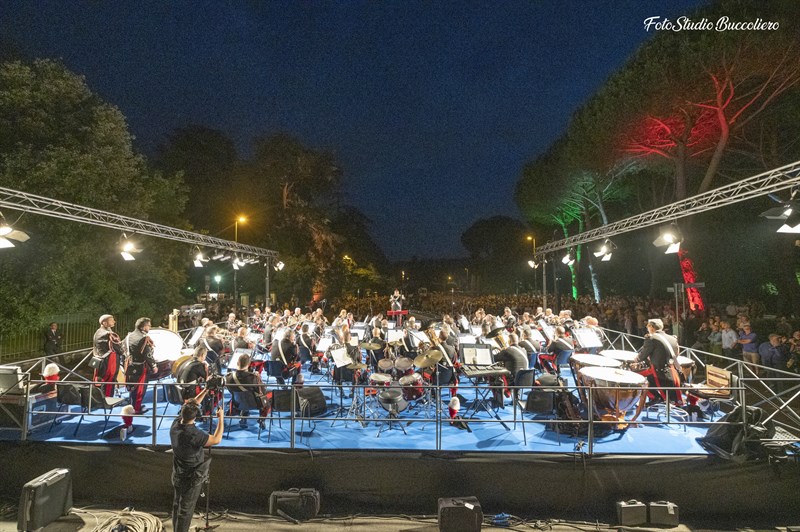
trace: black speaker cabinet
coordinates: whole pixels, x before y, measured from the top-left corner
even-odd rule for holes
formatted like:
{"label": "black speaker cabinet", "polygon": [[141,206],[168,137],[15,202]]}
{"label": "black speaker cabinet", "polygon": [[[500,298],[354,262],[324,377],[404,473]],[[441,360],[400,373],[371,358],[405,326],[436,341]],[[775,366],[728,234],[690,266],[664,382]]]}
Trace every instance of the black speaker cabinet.
{"label": "black speaker cabinet", "polygon": [[442,532],[476,532],[481,530],[483,515],[479,500],[475,497],[458,497],[456,498],[440,498],[438,501],[438,516],[439,530]]}
{"label": "black speaker cabinet", "polygon": [[22,490],[18,513],[18,531],[33,531],[44,527],[60,517],[69,513],[73,505],[72,492],[72,481],[69,469],[54,469],[25,484]]}

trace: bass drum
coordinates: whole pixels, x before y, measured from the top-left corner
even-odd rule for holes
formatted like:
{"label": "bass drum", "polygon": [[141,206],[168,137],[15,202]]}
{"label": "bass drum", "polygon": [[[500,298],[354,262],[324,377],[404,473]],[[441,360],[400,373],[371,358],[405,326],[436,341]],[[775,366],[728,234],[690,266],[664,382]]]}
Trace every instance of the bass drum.
{"label": "bass drum", "polygon": [[149,375],[148,380],[157,380],[175,373],[172,371],[174,363],[185,355],[184,344],[182,338],[176,333],[170,330],[161,328],[153,328],[148,333],[153,342],[154,349],[153,356],[156,362],[158,369],[155,375]]}
{"label": "bass drum", "polygon": [[175,380],[176,382],[180,382],[180,377],[183,371],[188,365],[191,361],[193,357],[190,355],[184,355],[179,358],[172,363],[171,370],[171,375]]}
{"label": "bass drum", "polygon": [[633,416],[628,422],[636,421],[644,406],[644,396],[647,385],[647,378],[631,371],[606,367],[594,367],[583,367],[580,371],[583,383],[592,388],[594,409],[602,421],[617,421],[616,428],[623,430],[628,426],[625,417],[628,410],[637,407]]}

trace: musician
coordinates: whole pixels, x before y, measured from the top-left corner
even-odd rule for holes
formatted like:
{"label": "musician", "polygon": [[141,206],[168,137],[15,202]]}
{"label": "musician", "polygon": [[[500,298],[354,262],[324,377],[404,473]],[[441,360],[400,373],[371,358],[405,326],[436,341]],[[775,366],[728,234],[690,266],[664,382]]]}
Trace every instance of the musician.
{"label": "musician", "polygon": [[264,328],[265,324],[264,316],[262,316],[261,311],[257,306],[253,311],[253,314],[250,319],[250,328],[255,331],[262,332]]}
{"label": "musician", "polygon": [[280,316],[276,315],[272,315],[267,322],[264,329],[263,337],[264,345],[270,346],[273,342],[273,334],[276,329],[280,327]]}
{"label": "musician", "polygon": [[275,338],[272,345],[271,356],[273,361],[279,361],[283,364],[282,372],[282,376],[276,378],[277,382],[281,385],[285,384],[285,378],[290,378],[292,384],[294,384],[301,365],[298,359],[297,347],[295,343],[295,330],[289,329],[285,333],[283,339]]}
{"label": "musician", "polygon": [[156,374],[158,370],[156,362],[153,356],[154,350],[154,344],[148,334],[151,328],[151,322],[150,318],[143,317],[136,320],[135,329],[126,336],[123,347],[127,355],[126,381],[130,395],[130,401],[134,409],[134,414],[143,414],[142,402],[146,389],[144,385],[147,380],[147,376]]}
{"label": "musician", "polygon": [[535,321],[537,321],[544,318],[544,311],[542,307],[538,306],[534,315],[532,319]]}
{"label": "musician", "polygon": [[409,333],[409,329],[405,328],[403,331],[403,337],[402,342],[400,346],[400,350],[399,354],[404,357],[411,358],[415,358],[417,355],[417,348],[415,344],[413,336]]}
{"label": "musician", "polygon": [[45,338],[44,351],[46,356],[53,356],[61,352],[62,333],[58,331],[58,324],[55,322],[51,322],[49,327],[45,332]]}
{"label": "musician", "polygon": [[397,288],[394,291],[393,295],[390,296],[389,299],[391,310],[395,312],[401,311],[405,298],[400,292]]}
{"label": "musician", "polygon": [[485,317],[484,308],[480,308],[475,311],[475,312],[471,322],[472,325],[482,325]]}
{"label": "musician", "polygon": [[676,338],[663,331],[664,326],[662,319],[649,319],[646,325],[648,333],[645,337],[645,341],[636,358],[636,363],[649,362],[649,369],[638,372],[647,377],[650,387],[656,389],[657,395],[649,391],[647,396],[666,401],[680,401],[680,393],[675,390],[663,390],[662,387],[680,387],[680,368],[676,368],[679,346]]}
{"label": "musician", "polygon": [[208,354],[206,359],[209,364],[209,368],[212,374],[221,374],[224,363],[224,342],[217,336],[219,328],[215,325],[208,327],[205,334],[201,339],[200,344],[206,348]]}
{"label": "musician", "polygon": [[203,384],[207,381],[210,374],[208,364],[206,360],[208,349],[200,344],[194,351],[192,355],[192,360],[185,365],[176,376],[178,382],[185,385],[182,389],[184,400],[188,400],[199,396],[203,390]]}
{"label": "musician", "polygon": [[516,376],[518,371],[524,370],[528,369],[528,358],[524,348],[519,346],[519,340],[516,333],[510,333],[508,336],[508,347],[502,350],[494,356],[495,362],[503,362],[505,367],[510,373],[509,380],[509,385],[514,385]]}
{"label": "musician", "polygon": [[380,328],[376,327],[372,329],[372,336],[368,342],[379,346],[379,349],[367,350],[368,364],[372,366],[374,371],[377,371],[377,363],[385,357],[385,352],[387,345],[385,341],[382,337],[382,332]]}
{"label": "musician", "polygon": [[574,352],[574,343],[572,339],[566,336],[566,332],[563,326],[557,326],[554,331],[555,337],[549,343],[546,350],[546,354],[540,353],[539,357],[539,361],[542,367],[546,372],[560,375],[560,368],[558,363],[559,357],[566,353]]}
{"label": "musician", "polygon": [[304,323],[301,328],[301,332],[297,346],[300,360],[301,363],[311,362],[312,354],[314,351],[314,343],[307,323]]}
{"label": "musician", "polygon": [[517,323],[517,319],[514,315],[509,307],[505,307],[503,315],[501,319],[504,327],[510,331],[513,331]]}
{"label": "musician", "polygon": [[525,350],[529,363],[529,367],[535,364],[536,356],[541,348],[538,341],[534,340],[532,336],[532,330],[529,328],[522,328],[522,339],[518,345]]}
{"label": "musician", "polygon": [[[123,351],[119,336],[112,330],[116,323],[113,315],[105,314],[99,318],[100,328],[94,333],[93,342],[93,358],[100,360],[99,366],[95,368],[94,377],[94,382],[116,382],[123,358]],[[101,389],[106,397],[110,397],[114,395],[115,384],[102,384]]]}
{"label": "musician", "polygon": [[547,308],[544,312],[543,318],[546,324],[555,326],[559,325],[558,321],[558,316],[554,314],[551,308]]}
{"label": "musician", "polygon": [[370,329],[380,328],[381,323],[383,319],[383,315],[382,313],[378,313],[377,315],[371,318],[368,324]]}
{"label": "musician", "polygon": [[[263,405],[263,407],[259,413],[262,417],[268,415],[268,406],[262,398],[266,396],[266,388],[258,375],[249,370],[251,359],[250,355],[244,354],[237,360],[237,370],[226,377],[227,388],[231,392],[255,394]],[[230,402],[230,415],[234,416],[237,415],[242,416],[239,422],[239,426],[244,428],[247,427],[247,418],[249,415],[249,411],[241,410],[232,393],[231,394],[232,398]],[[258,421],[262,429],[264,428],[264,420],[262,419]]]}
{"label": "musician", "polygon": [[334,320],[332,326],[337,329],[342,327],[342,325],[346,324],[347,313],[347,309],[342,309]]}
{"label": "musician", "polygon": [[409,316],[406,322],[405,329],[415,330],[419,329],[418,325],[414,316]]}
{"label": "musician", "polygon": [[254,344],[247,339],[248,328],[244,327],[240,327],[237,332],[236,336],[233,341],[233,350],[240,349],[254,349]]}
{"label": "musician", "polygon": [[[454,396],[457,391],[458,381],[458,377],[453,365],[458,362],[455,347],[447,343],[447,339],[449,335],[449,327],[444,324],[438,335],[439,343],[437,347],[444,355],[442,359],[436,366],[436,371],[438,375],[438,384],[441,386],[451,385],[451,396]],[[437,334],[432,332],[431,334]]]}
{"label": "musician", "polygon": [[225,324],[225,328],[231,333],[235,333],[241,324],[236,318],[236,314],[231,312],[228,316],[228,320]]}

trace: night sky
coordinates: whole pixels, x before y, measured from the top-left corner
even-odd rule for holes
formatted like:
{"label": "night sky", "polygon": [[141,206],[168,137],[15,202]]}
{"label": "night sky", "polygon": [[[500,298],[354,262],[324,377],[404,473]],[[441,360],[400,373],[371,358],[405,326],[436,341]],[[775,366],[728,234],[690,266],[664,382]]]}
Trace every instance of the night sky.
{"label": "night sky", "polygon": [[139,150],[149,156],[172,129],[194,123],[220,129],[235,140],[241,153],[247,156],[253,136],[285,131],[318,148],[334,150],[343,166],[345,199],[373,220],[373,235],[390,259],[464,256],[459,236],[474,220],[499,214],[520,217],[511,197],[523,164],[544,151],[564,130],[571,114],[649,37],[642,20],[654,14],[674,18],[702,2],[698,1],[534,1],[208,2],[148,2],[0,1],[0,32],[25,56],[61,58],[70,69],[84,75],[92,89],[125,113]]}

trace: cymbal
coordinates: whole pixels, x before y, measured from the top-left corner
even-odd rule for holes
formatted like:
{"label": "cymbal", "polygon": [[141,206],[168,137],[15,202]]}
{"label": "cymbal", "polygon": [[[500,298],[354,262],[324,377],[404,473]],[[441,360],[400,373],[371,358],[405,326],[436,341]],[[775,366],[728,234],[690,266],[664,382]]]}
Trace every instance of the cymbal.
{"label": "cymbal", "polygon": [[425,354],[417,356],[414,360],[414,365],[421,368],[427,368],[431,367],[435,365],[443,359],[443,355],[440,351],[435,349],[436,350],[428,350]]}
{"label": "cymbal", "polygon": [[381,345],[376,343],[367,342],[363,342],[359,344],[360,348],[368,350],[377,350],[381,349]]}
{"label": "cymbal", "polygon": [[490,339],[496,337],[505,331],[505,327],[499,327],[490,331],[486,336],[486,338]]}
{"label": "cymbal", "polygon": [[368,368],[369,367],[365,364],[361,363],[353,363],[346,366],[347,369],[356,370],[363,370]]}

